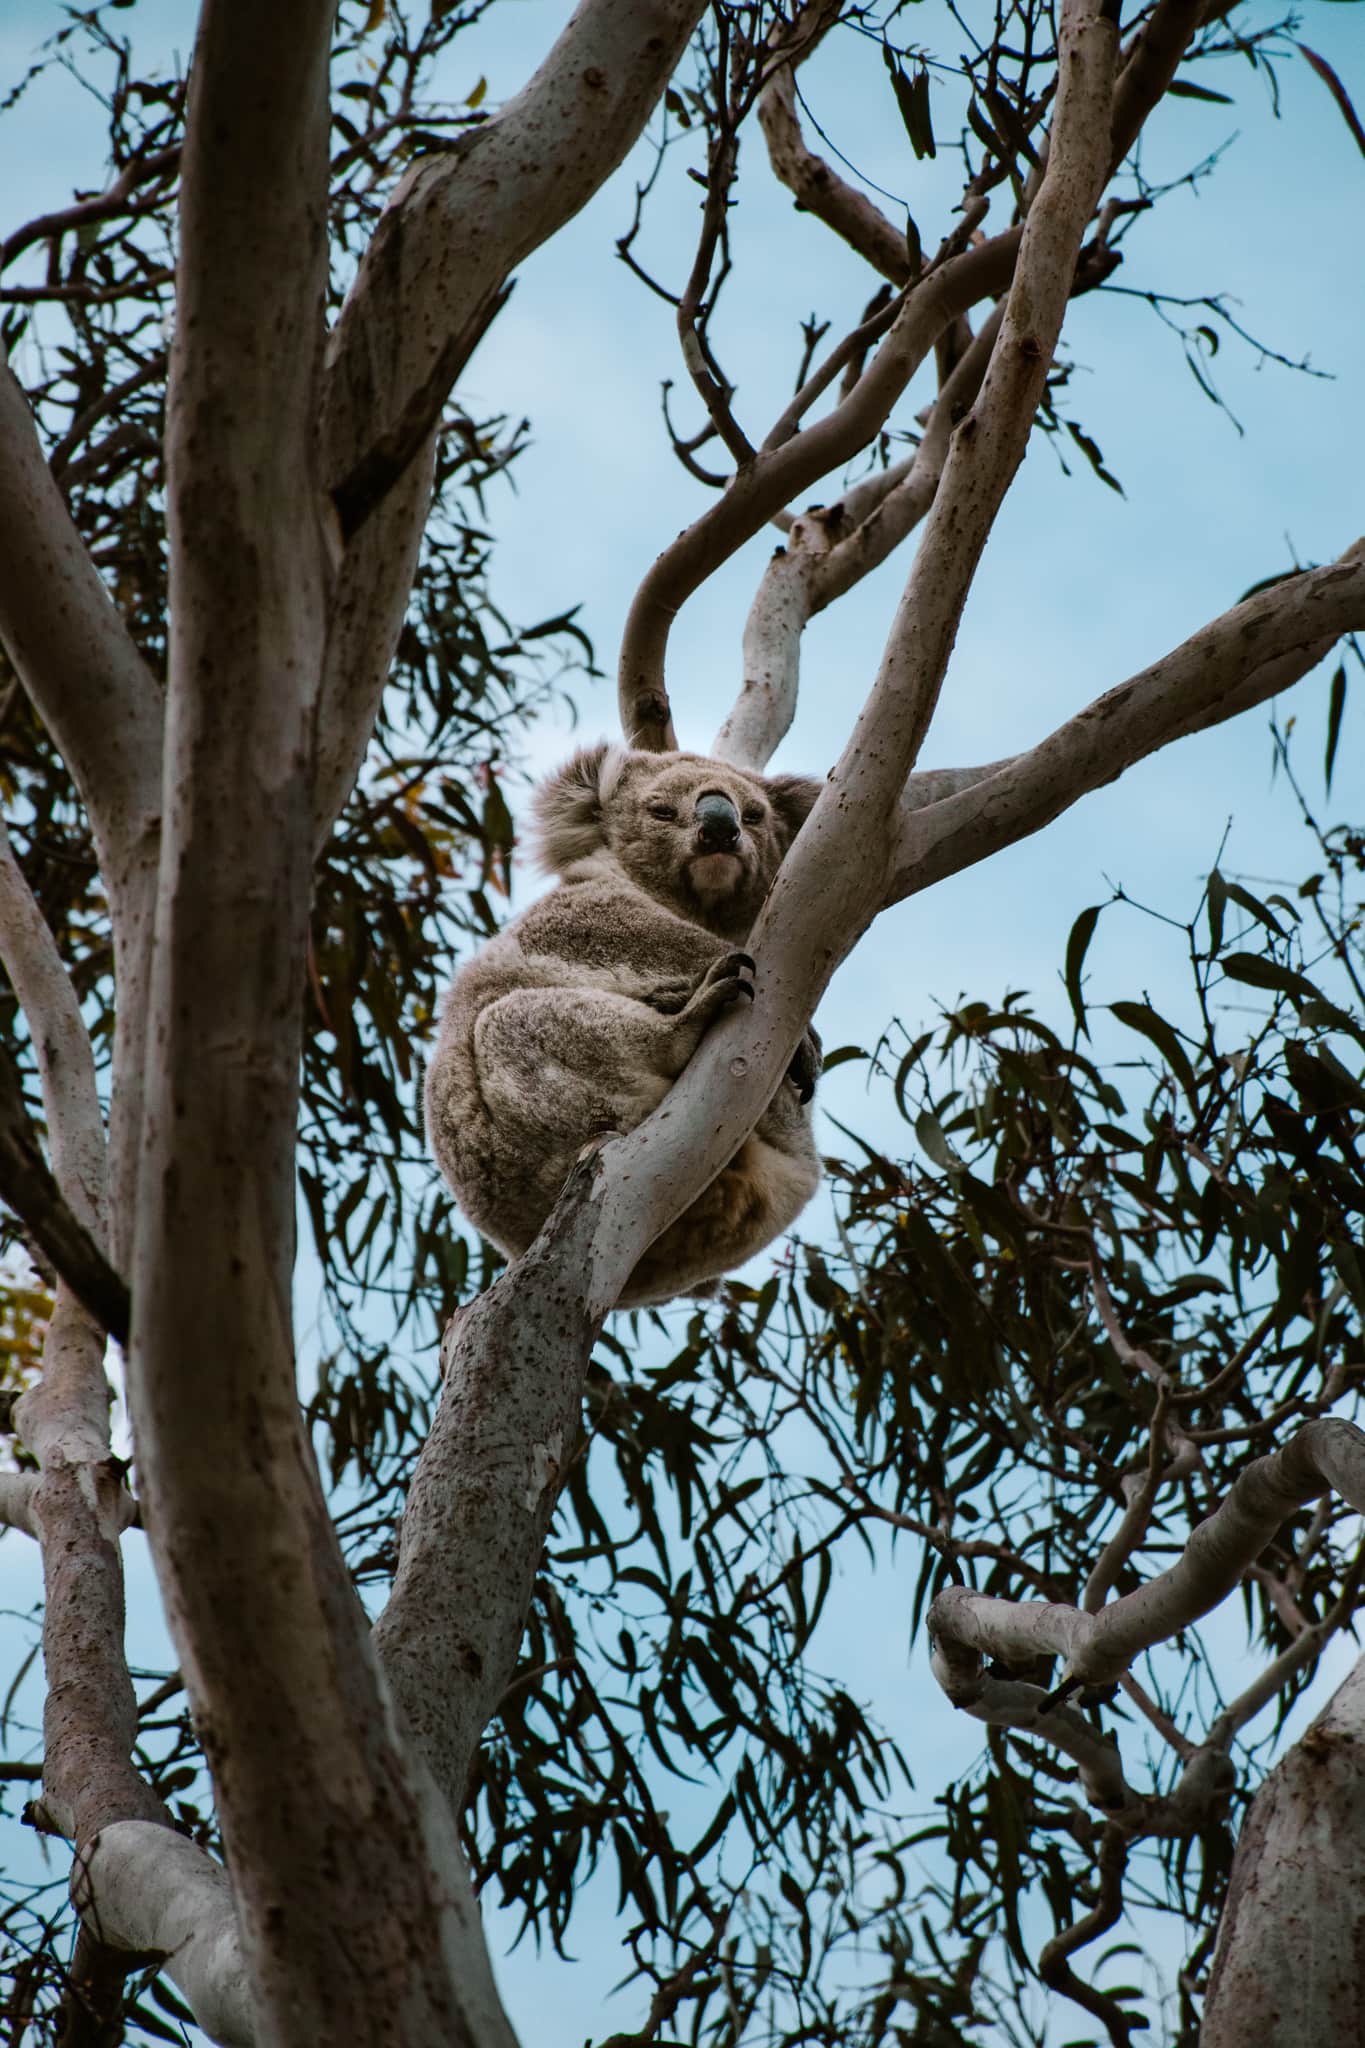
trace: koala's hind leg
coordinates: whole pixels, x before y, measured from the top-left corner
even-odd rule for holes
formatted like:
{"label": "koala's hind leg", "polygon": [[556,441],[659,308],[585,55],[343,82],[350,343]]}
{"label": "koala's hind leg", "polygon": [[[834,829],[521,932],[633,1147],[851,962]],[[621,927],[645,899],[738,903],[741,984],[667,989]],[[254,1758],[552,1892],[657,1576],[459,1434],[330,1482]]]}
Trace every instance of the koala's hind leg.
{"label": "koala's hind leg", "polygon": [[662,1015],[645,1003],[607,991],[540,986],[512,991],[482,1008],[473,1027],[473,1052],[478,1094],[485,1117],[499,1130],[558,1155],[605,1129],[631,1130],[651,1113],[691,1056],[712,1019],[732,1002],[752,994],[748,955],[725,954],[708,968],[677,1015]]}

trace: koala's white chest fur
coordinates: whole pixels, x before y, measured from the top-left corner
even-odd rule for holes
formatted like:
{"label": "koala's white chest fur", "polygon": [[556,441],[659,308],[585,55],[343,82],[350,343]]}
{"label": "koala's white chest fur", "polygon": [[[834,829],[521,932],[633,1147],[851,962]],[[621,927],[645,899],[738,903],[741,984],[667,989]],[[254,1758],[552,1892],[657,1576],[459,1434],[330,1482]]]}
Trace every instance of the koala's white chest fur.
{"label": "koala's white chest fur", "polygon": [[[579,754],[536,794],[541,851],[560,883],[475,955],[449,991],[427,1083],[427,1129],[433,1151],[470,1222],[512,1256],[538,1232],[583,1145],[606,1130],[631,1130],[659,1105],[717,1012],[742,991],[733,945],[744,938],[817,786],[797,778],[762,778],[690,754],[634,754],[602,747]],[[709,1281],[751,1257],[791,1223],[819,1184],[809,1102],[818,1056],[812,1039],[735,1159],[643,1256],[621,1297],[622,1305],[665,1299]]]}

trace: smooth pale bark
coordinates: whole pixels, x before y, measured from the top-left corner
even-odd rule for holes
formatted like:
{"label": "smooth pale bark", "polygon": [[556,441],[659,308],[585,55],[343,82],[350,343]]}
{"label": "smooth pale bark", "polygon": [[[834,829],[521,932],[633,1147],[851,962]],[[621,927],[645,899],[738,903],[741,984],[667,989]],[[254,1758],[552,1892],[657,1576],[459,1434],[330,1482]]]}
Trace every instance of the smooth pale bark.
{"label": "smooth pale bark", "polygon": [[[138,659],[71,527],[12,379],[0,391],[11,464],[0,484],[0,631],[85,792],[111,893],[120,998],[112,1126],[115,1246],[126,1253],[138,1214],[141,1331],[131,1373],[149,1521],[239,1867],[266,1877],[246,1889],[244,1922],[261,1993],[263,2038],[324,2039],[327,2011],[371,2038],[507,2041],[447,1805],[407,1755],[329,1528],[293,1400],[288,1320],[297,1016],[310,858],[355,775],[393,648],[427,507],[431,429],[513,265],[583,203],[629,148],[666,82],[701,6],[586,0],[529,88],[483,131],[407,179],[366,262],[331,353],[319,455],[326,59],[331,9],[208,8],[196,64],[184,184],[182,261],[169,436],[173,618],[165,788],[168,840],[157,904],[163,696]],[[358,473],[372,491],[345,549],[332,506]],[[61,1303],[50,1353],[91,1348],[74,1303]],[[51,1817],[88,1835],[74,1798],[59,1794]],[[70,1473],[49,1431],[53,1502]],[[353,1868],[343,1907],[317,1879]],[[132,1790],[96,1815],[149,1812]],[[136,1153],[145,1139],[146,1204],[136,1204]],[[53,1370],[42,1398],[50,1408],[71,1377]],[[148,977],[154,914],[160,941],[155,992]],[[14,1510],[32,1521],[47,1477]],[[127,1715],[106,1715],[116,1750]],[[244,1626],[214,1635],[225,1612]]]}
{"label": "smooth pale bark", "polygon": [[[175,606],[157,964],[137,1271],[140,1327],[133,1384],[152,1530],[242,1889],[239,1951],[215,1875],[186,1874],[217,1966],[201,1989],[211,2020],[240,2031],[238,1957],[251,1960],[260,2040],[507,2042],[451,1822],[478,1736],[511,1668],[596,1329],[640,1252],[731,1154],[774,1088],[823,984],[888,893],[888,821],[917,802],[958,864],[991,848],[993,797],[967,830],[946,804],[997,780],[997,768],[906,779],[939,686],[976,556],[931,533],[931,567],[911,584],[874,698],[763,917],[756,1012],[719,1025],[658,1117],[587,1164],[536,1248],[450,1333],[445,1398],[405,1516],[399,1580],[373,1649],[337,1554],[293,1397],[288,1305],[294,1112],[309,863],[355,773],[394,640],[426,507],[430,434],[445,391],[497,303],[511,263],[567,217],[637,134],[700,8],[588,0],[528,92],[458,150],[417,168],[394,199],[323,367],[320,360],[326,8],[210,4],[196,68],[169,447]],[[989,387],[950,457],[937,497],[942,519],[983,537],[1023,450],[1111,135],[1105,52],[1114,40],[1092,5],[1071,4],[1063,16],[1064,81],[1048,168],[1027,226],[946,263],[912,298],[843,408],[772,447],[663,561],[644,624],[661,657],[672,605],[761,520],[873,432],[957,304],[1015,284]],[[122,1013],[149,956],[151,863],[114,903]],[[1138,753],[1171,736],[1164,696],[1118,722]],[[147,1844],[111,1827],[107,1868],[147,1869]],[[177,1900],[141,1891],[153,1946],[174,1930]],[[1206,700],[1210,716],[1246,685],[1249,641]],[[625,693],[628,733],[655,685],[650,655]],[[666,701],[640,732],[655,744],[670,733]],[[89,1505],[104,1539],[118,1511],[95,1495]],[[47,598],[65,589],[48,550]]]}
{"label": "smooth pale bark", "polygon": [[584,1369],[602,1322],[603,1308],[583,1303],[583,1264],[593,1256],[605,1155],[598,1153],[579,1165],[541,1235],[509,1272],[451,1320],[443,1345],[444,1386],[435,1419],[408,1492],[394,1592],[376,1628],[376,1643],[407,1722],[452,1807],[461,1805],[479,1738],[511,1675],[549,1521],[578,1431]]}
{"label": "smooth pale bark", "polygon": [[173,593],[165,826],[137,1258],[134,1396],[148,1514],[172,1624],[215,1778],[262,2040],[507,2041],[446,1802],[407,1751],[327,1518],[294,1400],[288,1313],[298,1019],[312,850],[354,777],[400,620],[426,505],[426,451],[450,382],[473,346],[513,262],[577,208],[625,151],[663,85],[700,8],[588,0],[524,95],[483,131],[405,180],[376,238],[322,371],[327,8],[208,7],[194,73],[182,194],[182,259],[168,431]]}
{"label": "smooth pale bark", "polygon": [[347,546],[338,581],[324,671],[314,805],[316,839],[322,844],[359,771],[402,622],[429,502],[432,434],[451,387],[495,313],[512,269],[580,210],[637,140],[703,11],[702,0],[584,0],[527,86],[494,117],[450,150],[422,160],[402,181],[379,223],[328,349],[321,432],[324,481],[333,492],[364,471],[381,495]]}
{"label": "smooth pale bark", "polygon": [[912,459],[855,486],[828,508],[820,508],[792,523],[785,548],[777,551],[766,569],[746,622],[743,643],[743,683],[736,702],[710,749],[715,757],[761,771],[791,727],[798,701],[801,638],[808,621],[886,559],[928,511],[938,488],[954,425],[978,394],[1004,314],[1001,306],[987,319],[947,379],[931,411],[925,434]]}
{"label": "smooth pale bark", "polygon": [[1273,696],[1313,668],[1342,634],[1365,627],[1365,543],[1359,539],[1339,560],[1258,593],[1201,629],[1169,655],[1100,697],[1030,750],[979,773],[939,804],[904,806],[888,875],[887,901],[898,901],[1038,830],[1085,793],[1112,780],[1127,767],[1178,737],[1206,728]]}
{"label": "smooth pale bark", "polygon": [[123,1653],[124,1595],[119,1537],[132,1518],[133,1504],[108,1448],[108,1395],[103,1376],[104,1334],[92,1318],[60,1284],[44,1343],[42,1380],[16,1406],[16,1426],[43,1465],[30,1504],[43,1561],[44,1775],[40,1811],[45,1825],[81,1845],[111,1819],[135,1818],[170,1826],[170,1814],[131,1762],[137,1719],[136,1700]]}
{"label": "smooth pale bark", "polygon": [[639,585],[627,617],[618,666],[618,699],[621,728],[630,744],[655,751],[677,746],[664,679],[666,647],[676,611],[724,561],[787,505],[862,450],[875,435],[945,326],[982,298],[995,296],[1008,283],[1020,242],[1019,230],[1012,230],[948,260],[907,295],[887,335],[850,393],[828,414],[773,448],[764,448],[732,478],[724,494],[666,548]]}
{"label": "smooth pale bark", "polygon": [[21,1530],[33,1537],[37,1534],[32,1513],[32,1502],[36,1484],[36,1475],[29,1472],[0,1472],[0,1522],[6,1527]]}
{"label": "smooth pale bark", "polygon": [[163,1971],[187,2000],[202,2031],[223,2048],[251,2048],[255,2040],[248,1981],[244,1965],[230,1882],[224,1869],[185,1836],[135,1820],[122,1820],[102,1828],[78,1859],[73,1891],[97,1914],[103,1938],[111,1945],[132,1952],[164,1955]]}
{"label": "smooth pale bark", "polygon": [[116,887],[138,841],[154,823],[160,800],[161,692],[138,652],[84,545],[46,462],[26,399],[0,348],[0,628],[0,639],[80,790],[106,879]]}
{"label": "smooth pale bark", "polygon": [[[940,481],[949,434],[982,382],[1004,308],[1000,306],[950,364],[917,454],[891,472],[856,485],[839,499],[796,520],[764,575],[746,626],[741,693],[711,749],[716,757],[761,769],[790,727],[797,697],[801,635],[810,619],[883,561],[929,509]],[[796,114],[794,69],[824,37],[838,12],[823,0],[811,0],[782,32],[758,109],[774,171],[799,201],[894,283],[905,285],[909,275],[906,239],[878,209],[806,146]],[[1162,0],[1125,50],[1113,92],[1109,142],[1109,172],[1116,170],[1169,85],[1185,49],[1207,12],[1205,0]],[[622,657],[622,706],[629,686],[663,700],[662,668],[668,621],[655,621],[655,668],[646,671],[629,629]],[[671,585],[686,566],[683,535],[651,573],[661,584],[661,603],[677,608]],[[751,535],[744,521],[720,521],[719,506],[712,508],[711,546],[731,527],[736,547]],[[1095,248],[1091,276],[1077,280],[1079,290],[1098,282],[1119,262],[1117,255]],[[637,710],[623,719],[623,730],[639,744],[655,744]],[[1046,138],[1028,190],[1035,197],[1051,145]],[[989,245],[1013,260],[1017,229]],[[649,656],[649,617],[643,614],[638,644]],[[763,444],[765,453],[788,437],[780,431]],[[934,339],[939,346],[955,322],[949,319]],[[676,744],[669,724],[660,743]],[[640,671],[632,677],[625,664],[628,655]]]}
{"label": "smooth pale bark", "polygon": [[109,897],[118,987],[109,1142],[109,1250],[116,1268],[125,1271],[131,1252],[155,881],[160,835],[163,698],[85,548],[44,457],[27,400],[0,353],[0,640],[77,784],[90,824]]}
{"label": "smooth pale bark", "polygon": [[[443,1784],[456,1785],[519,1641],[524,1605],[595,1331],[642,1251],[729,1159],[775,1090],[824,985],[876,910],[885,884],[887,829],[913,763],[912,729],[897,717],[907,685],[893,647],[855,737],[778,876],[750,943],[759,963],[756,1000],[748,1016],[729,1015],[714,1026],[662,1108],[640,1128],[606,1145],[579,1173],[538,1241],[500,1284],[464,1315],[452,1336],[446,1388],[405,1516],[398,1586],[378,1633],[410,1718],[425,1697],[424,1743]],[[1107,154],[1112,32],[1090,0],[1071,0],[1063,27],[1064,91],[1055,172],[1036,205],[1032,238],[1026,233],[1012,292],[1024,295],[1030,326],[1025,396],[1043,375],[1065,306],[1080,238]],[[991,461],[998,502],[1021,455],[1036,399],[1035,391],[1011,431],[995,422]],[[498,1403],[515,1399],[513,1370],[538,1390],[525,1428],[508,1431]],[[969,554],[931,601],[955,616],[976,563]],[[538,1310],[521,1310],[522,1273]],[[457,1549],[470,1559],[449,1585]]]}
{"label": "smooth pale bark", "polygon": [[[15,1405],[15,1427],[41,1467],[26,1496],[23,1522],[41,1543],[44,1577],[44,1786],[41,1808],[49,1826],[82,1842],[110,1816],[166,1819],[165,1809],[130,1763],[137,1708],[123,1653],[123,1582],[118,1537],[132,1515],[132,1502],[110,1452],[108,1391],[104,1374],[105,1330],[66,1284],[59,1282],[44,1338],[41,1379]],[[55,1183],[69,1217],[97,1254],[106,1232],[106,1161],[93,1055],[75,993],[54,941],[0,826],[0,956],[33,1036]]]}
{"label": "smooth pale bark", "polygon": [[321,1495],[295,1396],[289,1306],[299,1034],[312,857],[313,755],[334,527],[317,473],[315,429],[326,269],[327,90],[332,0],[291,7],[209,0],[193,67],[181,201],[181,261],[167,431],[172,606],[164,830],[134,1282],[136,1319],[129,1377],[145,1513],[171,1628],[214,1779],[261,2043],[507,2043],[461,1871],[452,1818],[408,1758]]}
{"label": "smooth pale bark", "polygon": [[1360,1660],[1315,1721],[1266,1779],[1247,1812],[1235,1854],[1200,2034],[1201,2048],[1308,2048],[1356,2048],[1362,2037],[1362,1987],[1365,1983],[1365,1916],[1361,1909],[1362,1869],[1365,1865],[1365,1659]]}
{"label": "smooth pale bark", "polygon": [[53,1178],[73,1218],[102,1246],[106,1235],[106,1157],[103,1121],[98,1099],[93,1052],[74,988],[46,922],[19,867],[5,824],[0,820],[0,958],[30,1030],[48,1126]]}
{"label": "smooth pale bark", "polygon": [[0,1074],[0,1193],[30,1229],[35,1241],[103,1328],[124,1341],[128,1326],[127,1288],[104,1257],[108,1231],[107,1164],[103,1122],[97,1093],[93,1053],[74,990],[51,933],[18,864],[4,823],[0,820],[0,957],[30,1030],[43,1096],[53,1167],[47,1169],[25,1110],[17,1075],[7,1064]]}
{"label": "smooth pale bark", "polygon": [[1305,1424],[1282,1448],[1255,1461],[1239,1477],[1218,1509],[1194,1529],[1177,1564],[1141,1587],[1092,1613],[1060,1603],[1002,1600],[957,1585],[938,1594],[928,1614],[935,1676],[955,1703],[968,1704],[980,1682],[985,1659],[1025,1664],[1041,1652],[1063,1658],[1063,1679],[1079,1685],[1104,1685],[1117,1679],[1141,1651],[1170,1638],[1222,1601],[1294,1511],[1331,1488],[1360,1512],[1365,1512],[1365,1432],[1340,1418],[1321,1418]]}

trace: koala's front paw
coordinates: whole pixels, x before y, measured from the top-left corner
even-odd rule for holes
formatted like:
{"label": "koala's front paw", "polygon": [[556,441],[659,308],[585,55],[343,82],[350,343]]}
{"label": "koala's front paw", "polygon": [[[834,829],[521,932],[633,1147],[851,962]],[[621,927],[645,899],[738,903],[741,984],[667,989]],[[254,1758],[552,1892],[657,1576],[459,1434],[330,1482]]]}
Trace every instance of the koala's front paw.
{"label": "koala's front paw", "polygon": [[687,1014],[697,1013],[705,1022],[709,1022],[722,1010],[741,997],[753,1002],[755,991],[752,979],[756,963],[747,953],[736,951],[720,956],[708,969],[699,982],[687,1007]]}
{"label": "koala's front paw", "polygon": [[799,1099],[803,1104],[811,1100],[822,1065],[821,1043],[817,1033],[811,1027],[805,1034],[787,1071],[787,1076],[797,1088]]}
{"label": "koala's front paw", "polygon": [[754,996],[752,977],[754,961],[743,952],[731,952],[718,957],[695,984],[686,1005],[672,1021],[670,1040],[672,1057],[683,1063],[690,1058],[711,1022],[725,1009],[741,998],[752,1001]]}

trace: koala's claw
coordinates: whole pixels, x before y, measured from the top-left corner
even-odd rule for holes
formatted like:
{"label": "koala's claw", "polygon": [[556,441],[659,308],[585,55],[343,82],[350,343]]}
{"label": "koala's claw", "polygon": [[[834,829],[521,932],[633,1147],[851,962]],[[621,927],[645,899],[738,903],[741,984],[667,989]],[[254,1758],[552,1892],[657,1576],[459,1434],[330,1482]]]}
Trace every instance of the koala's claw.
{"label": "koala's claw", "polygon": [[822,1065],[820,1041],[814,1030],[810,1029],[803,1038],[787,1071],[788,1077],[797,1088],[799,1101],[803,1104],[811,1101]]}
{"label": "koala's claw", "polygon": [[748,954],[733,952],[721,956],[709,967],[699,982],[685,1013],[704,1025],[732,1003],[742,997],[752,1002],[755,994],[753,983],[748,977],[754,965]]}

